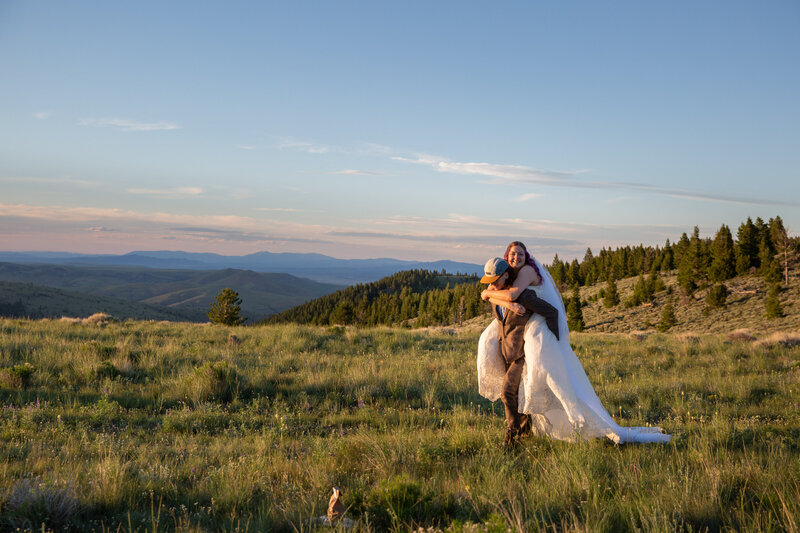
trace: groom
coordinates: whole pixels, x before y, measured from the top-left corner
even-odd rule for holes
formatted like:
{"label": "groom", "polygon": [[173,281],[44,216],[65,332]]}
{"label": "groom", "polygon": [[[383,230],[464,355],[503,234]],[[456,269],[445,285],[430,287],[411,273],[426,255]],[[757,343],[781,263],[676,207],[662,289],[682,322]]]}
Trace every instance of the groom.
{"label": "groom", "polygon": [[[501,397],[505,407],[506,427],[504,445],[509,447],[516,444],[518,437],[530,430],[530,420],[528,416],[517,412],[520,381],[525,361],[523,336],[526,325],[532,314],[536,313],[543,316],[549,329],[557,339],[559,338],[558,321],[558,311],[551,305],[537,296],[533,290],[527,289],[522,292],[515,302],[505,302],[489,297],[483,297],[491,302],[493,315],[500,325],[499,337],[501,352],[504,359],[506,370]],[[486,262],[481,283],[489,283],[489,289],[500,290],[510,288],[515,278],[515,272],[504,259],[497,257]]]}

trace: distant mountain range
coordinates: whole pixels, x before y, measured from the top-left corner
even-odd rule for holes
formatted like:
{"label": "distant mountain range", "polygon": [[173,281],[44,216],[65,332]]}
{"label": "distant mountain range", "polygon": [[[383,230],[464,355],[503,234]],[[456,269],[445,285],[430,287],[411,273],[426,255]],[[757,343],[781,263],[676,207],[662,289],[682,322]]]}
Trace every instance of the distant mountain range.
{"label": "distant mountain range", "polygon": [[[15,311],[18,302],[22,303],[28,316],[53,316],[70,313],[72,309],[89,309],[89,314],[99,311],[113,312],[105,309],[111,302],[97,300],[95,310],[88,306],[90,297],[110,298],[143,305],[125,310],[118,318],[136,318],[207,321],[206,312],[218,293],[227,286],[238,292],[242,302],[242,315],[254,322],[276,313],[341,289],[341,285],[325,284],[283,273],[260,273],[239,269],[203,270],[157,269],[138,266],[118,266],[0,263],[0,282],[10,282],[18,285],[6,285],[0,305]],[[71,298],[76,305],[65,308]],[[52,288],[59,289],[62,293],[51,292]],[[34,303],[32,295],[38,295]]]}
{"label": "distant mountain range", "polygon": [[0,252],[0,262],[73,265],[144,267],[157,269],[206,270],[238,269],[264,273],[286,273],[324,283],[340,285],[348,285],[371,282],[404,270],[417,269],[474,275],[482,272],[482,265],[444,260],[430,262],[406,261],[388,258],[368,259],[339,259],[319,254],[278,253],[262,252],[241,256],[226,256],[209,253],[195,253],[176,251],[138,251],[122,255],[91,255],[55,252]]}

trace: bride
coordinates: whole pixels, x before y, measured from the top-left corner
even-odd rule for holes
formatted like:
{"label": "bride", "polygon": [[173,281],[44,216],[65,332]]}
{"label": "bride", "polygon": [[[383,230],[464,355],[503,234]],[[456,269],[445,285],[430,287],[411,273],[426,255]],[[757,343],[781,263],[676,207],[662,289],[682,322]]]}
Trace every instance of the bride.
{"label": "bride", "polygon": [[[522,242],[515,241],[509,244],[504,257],[517,273],[517,282],[508,290],[484,290],[482,298],[510,302],[533,283],[538,297],[547,301],[559,311],[559,341],[548,329],[542,316],[534,313],[526,325],[524,336],[525,365],[518,395],[518,411],[531,416],[533,433],[561,440],[575,441],[581,439],[605,437],[616,443],[634,442],[641,443],[668,442],[672,437],[656,427],[622,427],[615,423],[598,398],[579,360],[571,348],[564,304],[561,295],[547,269],[530,256]],[[497,320],[493,320],[480,336],[477,360],[479,393],[491,401],[499,399],[506,370],[500,351]]]}

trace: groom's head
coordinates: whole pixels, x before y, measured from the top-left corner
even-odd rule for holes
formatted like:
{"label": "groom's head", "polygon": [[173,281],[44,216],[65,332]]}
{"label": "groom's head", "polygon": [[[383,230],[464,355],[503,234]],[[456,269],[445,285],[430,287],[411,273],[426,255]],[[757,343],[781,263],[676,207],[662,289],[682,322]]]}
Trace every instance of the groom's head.
{"label": "groom's head", "polygon": [[484,269],[484,276],[480,279],[481,283],[486,283],[490,284],[490,288],[501,289],[508,285],[511,270],[507,261],[499,257],[495,257],[486,262]]}

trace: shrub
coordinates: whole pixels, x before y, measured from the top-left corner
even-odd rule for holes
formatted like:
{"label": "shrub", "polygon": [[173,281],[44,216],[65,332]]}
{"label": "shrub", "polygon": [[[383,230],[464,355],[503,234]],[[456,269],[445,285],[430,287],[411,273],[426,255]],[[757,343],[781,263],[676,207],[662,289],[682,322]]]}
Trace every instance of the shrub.
{"label": "shrub", "polygon": [[669,329],[677,324],[677,320],[674,309],[674,305],[671,296],[667,301],[662,311],[659,324],[656,327],[659,331],[664,332],[669,330]]}
{"label": "shrub", "polygon": [[37,479],[25,479],[18,482],[11,490],[3,508],[3,519],[0,525],[9,526],[10,530],[37,530],[41,527],[42,532],[48,527],[57,530],[68,529],[69,521],[80,513],[81,509],[80,501],[69,484],[62,486],[55,486]]}
{"label": "shrub", "polygon": [[227,361],[219,361],[215,363],[208,362],[201,366],[194,369],[190,375],[185,377],[182,383],[183,395],[189,399],[196,405],[205,401],[215,400],[229,403],[245,389],[244,380]]}
{"label": "shrub", "polygon": [[603,303],[606,308],[610,308],[616,306],[620,301],[617,286],[612,276],[608,281],[604,293],[604,299]]}
{"label": "shrub", "polygon": [[0,369],[0,385],[16,389],[22,389],[27,388],[36,369],[31,363],[25,362],[27,363],[15,365],[12,367]]}
{"label": "shrub", "polygon": [[724,284],[719,283],[712,286],[707,292],[705,300],[708,308],[720,308],[725,306],[728,290]]}
{"label": "shrub", "polygon": [[776,283],[772,285],[768,293],[765,303],[766,317],[769,319],[782,318],[784,315],[780,302],[779,296],[781,289],[780,285]]}

